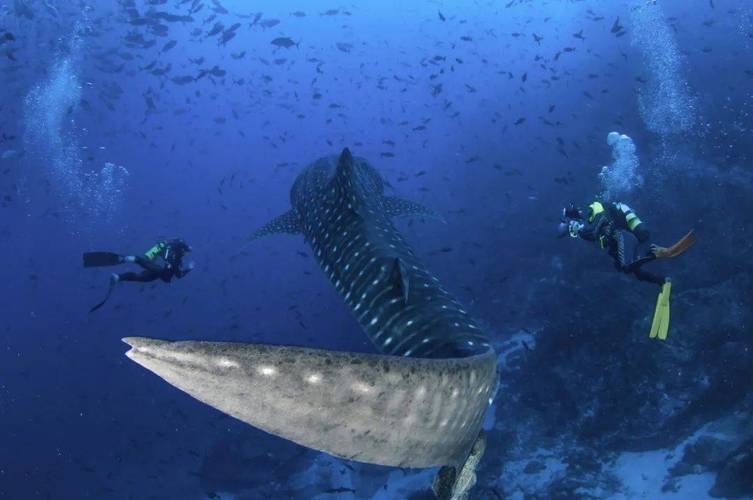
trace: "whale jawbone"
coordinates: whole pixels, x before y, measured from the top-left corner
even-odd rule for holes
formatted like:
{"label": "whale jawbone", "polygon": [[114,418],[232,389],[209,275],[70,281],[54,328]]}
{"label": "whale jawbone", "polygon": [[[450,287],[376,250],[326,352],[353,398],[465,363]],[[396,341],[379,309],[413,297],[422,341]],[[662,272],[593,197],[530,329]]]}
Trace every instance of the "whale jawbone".
{"label": "whale jawbone", "polygon": [[427,359],[341,352],[286,346],[226,342],[168,341],[136,337],[122,339],[132,347],[126,354],[131,359],[191,396],[250,425],[305,446],[343,458],[382,465],[420,468],[445,465],[456,466],[464,462],[479,434],[485,410],[496,389],[496,356],[492,350],[465,358]]}

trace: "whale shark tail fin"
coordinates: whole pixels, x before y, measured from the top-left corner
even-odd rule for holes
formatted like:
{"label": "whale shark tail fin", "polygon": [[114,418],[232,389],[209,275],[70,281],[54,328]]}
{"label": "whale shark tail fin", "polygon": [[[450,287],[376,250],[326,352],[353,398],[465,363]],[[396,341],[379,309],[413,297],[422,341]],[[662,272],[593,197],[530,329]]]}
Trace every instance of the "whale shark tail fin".
{"label": "whale shark tail fin", "polygon": [[274,218],[258,229],[249,237],[249,242],[271,234],[287,233],[290,234],[298,234],[302,232],[300,218],[297,212],[293,208],[283,214]]}

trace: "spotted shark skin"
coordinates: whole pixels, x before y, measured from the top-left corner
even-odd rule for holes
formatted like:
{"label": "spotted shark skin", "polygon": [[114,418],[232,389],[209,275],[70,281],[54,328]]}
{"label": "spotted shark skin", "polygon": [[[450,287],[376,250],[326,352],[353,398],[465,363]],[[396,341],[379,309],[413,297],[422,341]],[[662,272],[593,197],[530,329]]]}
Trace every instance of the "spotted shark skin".
{"label": "spotted shark skin", "polygon": [[383,196],[384,184],[377,170],[345,149],[340,156],[319,159],[300,173],[291,190],[291,210],[259,229],[251,239],[275,233],[302,233],[323,270],[381,354],[347,353],[286,346],[190,341],[174,342],[134,337],[123,339],[132,347],[127,356],[194,397],[253,426],[295,442],[340,457],[369,463],[407,467],[456,466],[463,463],[479,434],[484,414],[496,391],[496,355],[477,323],[423,266],[389,219],[404,214],[434,215],[430,210],[409,201]]}

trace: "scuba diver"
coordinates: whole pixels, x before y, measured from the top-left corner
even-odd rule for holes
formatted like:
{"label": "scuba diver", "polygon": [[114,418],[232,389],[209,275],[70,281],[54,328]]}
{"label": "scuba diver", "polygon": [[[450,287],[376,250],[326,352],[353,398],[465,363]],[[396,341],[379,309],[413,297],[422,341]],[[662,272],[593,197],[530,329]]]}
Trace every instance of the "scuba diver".
{"label": "scuba diver", "polygon": [[642,268],[645,264],[657,259],[677,257],[689,249],[697,241],[692,230],[671,247],[662,247],[650,242],[650,232],[634,211],[626,204],[619,202],[604,202],[596,200],[585,210],[572,205],[564,209],[558,231],[559,237],[569,236],[599,243],[600,247],[606,250],[613,259],[617,269],[625,273],[634,275],[638,280],[657,284],[662,287],[658,298],[651,329],[650,338],[666,339],[669,323],[669,299],[671,291],[671,281],[668,277],[657,275]]}
{"label": "scuba diver", "polygon": [[109,298],[115,285],[120,281],[143,282],[150,282],[159,279],[169,284],[173,277],[182,278],[194,268],[194,262],[189,262],[184,268],[182,260],[186,253],[193,250],[183,239],[175,238],[158,242],[143,255],[133,255],[125,256],[110,252],[88,252],[83,254],[83,261],[84,267],[96,267],[113,266],[125,263],[135,263],[144,269],[140,273],[134,272],[113,273],[110,278],[109,288],[105,297],[102,301],[91,308],[89,312],[94,312],[105,304]]}

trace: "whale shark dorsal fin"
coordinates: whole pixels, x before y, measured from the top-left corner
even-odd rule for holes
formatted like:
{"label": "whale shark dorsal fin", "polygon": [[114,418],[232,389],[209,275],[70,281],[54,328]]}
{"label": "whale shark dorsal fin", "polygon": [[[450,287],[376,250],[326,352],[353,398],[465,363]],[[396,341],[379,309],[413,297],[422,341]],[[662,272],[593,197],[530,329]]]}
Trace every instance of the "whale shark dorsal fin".
{"label": "whale shark dorsal fin", "polygon": [[391,274],[391,278],[393,282],[397,287],[404,300],[404,303],[407,304],[409,299],[410,289],[409,273],[407,268],[400,258],[394,258]]}
{"label": "whale shark dorsal fin", "polygon": [[258,229],[248,238],[252,241],[271,234],[285,233],[294,234],[298,234],[302,232],[300,217],[294,209],[292,209],[274,218]]}
{"label": "whale shark dorsal fin", "polygon": [[361,200],[358,182],[356,178],[354,166],[354,159],[349,149],[345,147],[339,157],[334,177],[332,180],[332,184],[336,192],[346,200],[348,204],[347,208],[360,215],[362,200]]}
{"label": "whale shark dorsal fin", "polygon": [[354,171],[354,160],[349,148],[344,148],[338,160],[334,178],[334,182],[340,187],[349,191],[353,191]]}
{"label": "whale shark dorsal fin", "polygon": [[444,218],[439,214],[431,209],[419,203],[410,200],[406,200],[398,197],[384,196],[382,199],[382,203],[386,214],[390,217],[395,217],[413,215],[423,216],[439,220],[445,222]]}

